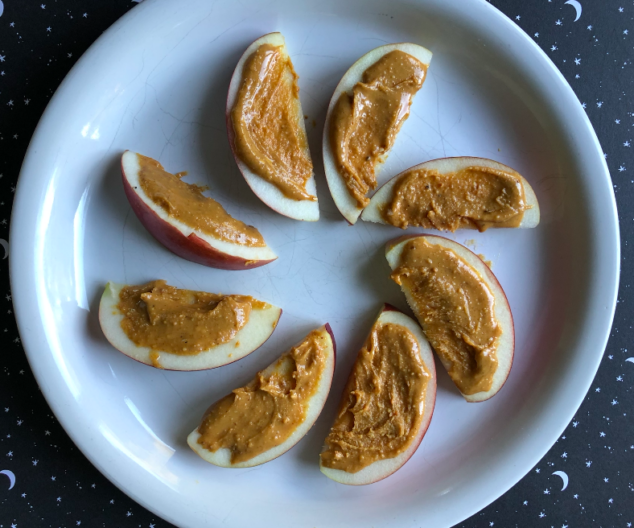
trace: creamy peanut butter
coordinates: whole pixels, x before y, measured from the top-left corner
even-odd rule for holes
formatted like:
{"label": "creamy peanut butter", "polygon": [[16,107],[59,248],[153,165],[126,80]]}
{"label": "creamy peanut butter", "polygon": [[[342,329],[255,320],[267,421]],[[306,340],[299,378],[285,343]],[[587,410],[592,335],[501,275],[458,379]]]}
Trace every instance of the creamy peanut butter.
{"label": "creamy peanut butter", "polygon": [[124,317],[121,322],[121,326],[126,335],[138,346],[151,348],[154,352],[149,355],[154,366],[160,367],[158,351],[181,355],[194,355],[231,340],[248,322],[252,309],[262,309],[269,305],[248,296],[225,296],[218,294],[180,289],[167,285],[165,280],[157,280],[138,286],[126,286],[120,290],[117,308]]}
{"label": "creamy peanut butter", "polygon": [[165,171],[161,164],[157,161],[141,155],[137,155],[140,167],[139,180],[141,187],[150,200],[166,212],[169,216],[178,220],[190,227],[217,239],[242,245],[262,247],[266,245],[263,238],[257,229],[231,217],[218,202],[201,194],[206,188],[184,182],[180,178],[187,173],[182,172],[175,175]]}
{"label": "creamy peanut butter", "polygon": [[313,166],[309,156],[305,130],[300,124],[301,117],[298,113],[299,88],[297,82],[298,77],[294,70],[290,59],[281,46],[262,44],[245,62],[242,73],[242,81],[231,115],[238,157],[257,175],[274,185],[289,199],[317,201],[316,197],[306,191],[306,185],[312,174]]}
{"label": "creamy peanut butter", "polygon": [[321,453],[322,466],[355,473],[377,461],[396,457],[409,447],[421,425],[424,411],[426,389],[430,376],[421,360],[419,344],[413,334],[405,326],[389,323],[383,324],[376,322],[369,337],[359,353],[351,374],[348,380],[335,422],[326,440],[326,450]]}
{"label": "creamy peanut butter", "polygon": [[392,198],[384,207],[382,215],[387,223],[404,229],[410,226],[451,231],[461,228],[475,228],[482,232],[491,227],[519,227],[527,208],[524,187],[520,178],[511,173],[483,166],[471,166],[456,172],[442,173],[434,169],[419,169],[411,171],[399,179],[394,186]]}
{"label": "creamy peanut butter", "polygon": [[200,436],[197,442],[212,453],[223,447],[231,451],[231,463],[238,463],[247,461],[266,451],[283,443],[305,419],[308,401],[316,392],[326,364],[324,337],[317,331],[312,331],[302,342],[280,357],[274,366],[258,373],[253,381],[243,387],[239,388],[212,405],[207,411],[198,430]]}
{"label": "creamy peanut butter", "polygon": [[462,393],[468,395],[490,390],[498,364],[496,350],[502,330],[495,315],[495,299],[489,287],[477,271],[451,249],[435,244],[428,243],[425,239],[418,237],[411,240],[404,245],[399,265],[392,273],[392,279],[399,284],[405,285],[410,291],[412,306],[429,342],[439,356],[451,378]]}
{"label": "creamy peanut butter", "polygon": [[337,169],[344,181],[349,192],[361,208],[365,207],[370,200],[365,195],[376,186],[375,168],[392,146],[403,123],[407,119],[413,97],[423,84],[427,69],[426,65],[407,53],[396,50],[383,56],[363,73],[362,80],[353,87],[352,94],[343,93],[334,107],[330,124],[330,139]]}

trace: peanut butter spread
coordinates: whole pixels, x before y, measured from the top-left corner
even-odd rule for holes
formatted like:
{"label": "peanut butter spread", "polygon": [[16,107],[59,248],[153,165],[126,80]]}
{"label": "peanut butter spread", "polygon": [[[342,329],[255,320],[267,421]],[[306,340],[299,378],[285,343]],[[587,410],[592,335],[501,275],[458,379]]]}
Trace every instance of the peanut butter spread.
{"label": "peanut butter spread", "polygon": [[[124,317],[121,322],[121,326],[125,333],[136,345],[179,355],[194,355],[231,340],[241,328],[247,324],[252,309],[262,309],[268,305],[249,296],[225,296],[218,294],[180,289],[167,285],[165,280],[156,280],[140,286],[126,286],[120,290],[118,308]],[[158,363],[158,354],[151,357],[153,363]]]}
{"label": "peanut butter spread", "polygon": [[391,323],[381,324],[377,322],[359,353],[351,374],[348,380],[335,422],[326,440],[326,450],[321,453],[322,466],[355,473],[377,461],[396,457],[409,447],[420,427],[424,412],[425,392],[430,376],[422,362],[418,342],[412,333],[403,326]]}
{"label": "peanut butter spread", "polygon": [[290,58],[284,53],[282,48],[263,43],[246,61],[242,73],[242,82],[231,115],[238,157],[257,175],[274,185],[289,199],[316,201],[316,197],[306,192],[306,184],[312,175],[313,165],[309,156],[305,130],[300,124],[301,117],[298,113],[299,88],[297,82],[298,77],[293,68]]}
{"label": "peanut butter spread", "polygon": [[475,228],[482,232],[491,226],[500,227],[517,227],[521,224],[526,208],[524,187],[519,177],[510,173],[483,166],[472,166],[459,171],[442,174],[434,169],[420,169],[411,171],[399,179],[394,186],[392,200],[383,208],[382,215],[387,223],[404,229],[413,226],[451,231],[461,228]]}
{"label": "peanut butter spread", "polygon": [[497,365],[496,349],[502,331],[495,315],[495,299],[488,286],[477,271],[451,249],[435,244],[428,243],[425,239],[416,237],[404,245],[399,265],[392,273],[392,279],[399,284],[406,286],[410,293],[410,301],[427,338],[446,368],[451,378],[462,393],[468,395],[490,390]]}
{"label": "peanut butter spread", "polygon": [[309,400],[317,391],[326,363],[324,338],[320,332],[314,330],[299,344],[286,353],[272,366],[258,373],[254,380],[214,403],[207,411],[198,430],[200,436],[198,441],[205,449],[214,452],[221,448],[229,449],[231,453],[231,463],[238,463],[247,461],[266,451],[283,443],[305,419]]}
{"label": "peanut butter spread", "polygon": [[426,75],[427,66],[407,53],[397,50],[386,54],[364,72],[361,81],[354,86],[351,94],[343,93],[334,107],[330,127],[330,139],[337,169],[344,180],[348,190],[360,207],[365,207],[369,201],[365,194],[376,186],[375,168],[392,146],[403,123],[407,119],[413,97],[422,86]]}
{"label": "peanut butter spread", "polygon": [[236,243],[241,245],[262,247],[266,245],[263,238],[257,229],[231,217],[218,202],[201,194],[206,188],[184,182],[180,178],[187,173],[172,174],[165,171],[161,164],[157,161],[141,155],[137,155],[140,167],[139,180],[141,187],[150,200],[166,212],[169,216],[178,220],[190,227],[222,241]]}

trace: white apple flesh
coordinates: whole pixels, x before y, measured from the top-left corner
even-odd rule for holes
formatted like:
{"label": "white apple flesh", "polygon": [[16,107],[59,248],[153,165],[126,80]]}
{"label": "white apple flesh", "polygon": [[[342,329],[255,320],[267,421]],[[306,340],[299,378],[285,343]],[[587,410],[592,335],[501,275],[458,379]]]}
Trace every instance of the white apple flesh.
{"label": "white apple flesh", "polygon": [[350,485],[364,485],[373,483],[392,475],[408,461],[418,448],[429,426],[434,410],[437,386],[435,365],[432,350],[417,322],[391,305],[385,304],[380,313],[375,323],[383,324],[390,323],[404,327],[414,335],[418,343],[422,362],[430,375],[425,392],[423,416],[418,430],[414,432],[413,439],[405,451],[393,458],[384,459],[373,463],[355,473],[351,473],[341,470],[326,467],[320,463],[320,471],[329,478],[340,483]]}
{"label": "white apple flesh", "polygon": [[[228,92],[226,108],[226,122],[230,146],[238,166],[246,181],[258,198],[272,209],[281,214],[297,220],[310,221],[319,221],[319,207],[317,201],[307,200],[295,200],[287,197],[274,185],[253,172],[239,157],[235,143],[235,132],[231,117],[231,112],[235,104],[242,83],[244,64],[255,51],[263,44],[268,44],[279,47],[287,57],[288,53],[283,35],[277,32],[264,35],[252,43],[243,54],[237,64],[231,80]],[[304,116],[299,98],[297,98],[295,111],[297,118],[297,123],[305,137],[306,135]],[[316,187],[314,174],[312,174],[305,187],[307,193],[316,197]],[[310,160],[310,153],[306,142],[306,155]],[[290,75],[287,80],[290,84],[295,81]]]}
{"label": "white apple flesh", "polygon": [[430,170],[436,170],[441,174],[454,173],[469,167],[486,167],[512,174],[520,179],[525,192],[525,201],[528,208],[524,213],[520,228],[535,228],[540,222],[540,210],[536,195],[527,180],[510,167],[489,159],[470,157],[453,157],[433,160],[414,166],[404,171],[390,180],[378,189],[361,215],[361,220],[384,224],[388,223],[383,219],[382,210],[393,200],[393,188],[396,183],[412,171],[425,169]]}
{"label": "white apple flesh", "polygon": [[175,254],[188,260],[214,268],[233,270],[245,270],[268,264],[278,257],[268,246],[259,247],[242,245],[237,243],[221,240],[191,227],[171,216],[145,193],[139,181],[140,173],[139,154],[127,150],[122,157],[121,163],[123,183],[126,195],[133,210],[144,227],[162,244]]}
{"label": "white apple flesh", "polygon": [[[496,351],[498,364],[492,380],[492,387],[488,390],[469,395],[461,394],[469,402],[482,402],[492,397],[501,389],[509,375],[513,361],[515,341],[513,317],[507,298],[499,282],[489,267],[475,254],[465,247],[449,239],[435,235],[406,235],[389,242],[386,246],[386,258],[393,271],[399,266],[403,249],[406,243],[415,238],[422,238],[430,244],[438,245],[452,250],[471,267],[476,270],[493,294],[495,301],[495,316],[503,333],[499,338]],[[411,309],[424,327],[422,320],[410,291],[406,286],[402,285],[402,290]],[[442,357],[438,357],[447,369],[451,367],[450,363],[445,363]]]}
{"label": "white apple flesh", "polygon": [[99,310],[99,321],[105,336],[112,346],[124,354],[135,360],[148,365],[155,366],[151,356],[158,354],[158,362],[164,370],[189,371],[211,369],[234,362],[250,354],[262,345],[272,334],[282,313],[282,309],[272,305],[267,305],[263,308],[253,308],[248,321],[236,334],[230,341],[193,355],[181,355],[140,346],[136,345],[127,335],[121,326],[121,322],[124,318],[118,307],[121,289],[126,285],[109,282],[101,298]]}
{"label": "white apple flesh", "polygon": [[[322,145],[324,166],[325,173],[331,194],[336,205],[343,216],[350,224],[354,224],[363,210],[358,204],[355,198],[349,193],[344,180],[337,169],[337,165],[330,141],[330,134],[332,111],[343,93],[351,93],[354,86],[362,80],[362,76],[366,69],[375,63],[385,55],[393,51],[398,50],[405,52],[417,59],[428,67],[432,57],[432,53],[424,47],[410,43],[396,43],[378,47],[367,53],[354,63],[344,75],[335,90],[329,104],[324,128]],[[387,151],[375,168],[375,174],[378,174],[381,166],[387,158],[389,153]]]}
{"label": "white apple flesh", "polygon": [[[246,461],[235,463],[231,463],[231,451],[226,448],[221,448],[213,452],[205,448],[198,442],[200,435],[198,427],[187,437],[187,442],[193,451],[206,461],[214,465],[227,468],[246,468],[260,465],[270,461],[282,455],[299,442],[311,428],[319,416],[326,402],[330,389],[335,367],[336,357],[336,344],[330,325],[326,324],[318,329],[320,339],[324,348],[326,359],[325,366],[320,378],[318,388],[310,399],[306,402],[307,408],[304,419],[286,440],[280,444]],[[280,366],[278,359],[261,372],[265,376],[274,373]]]}

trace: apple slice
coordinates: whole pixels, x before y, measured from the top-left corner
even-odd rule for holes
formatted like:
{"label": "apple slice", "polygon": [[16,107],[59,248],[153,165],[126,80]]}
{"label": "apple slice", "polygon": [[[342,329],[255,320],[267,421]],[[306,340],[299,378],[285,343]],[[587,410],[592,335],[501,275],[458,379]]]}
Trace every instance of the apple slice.
{"label": "apple slice", "polygon": [[[226,120],[229,142],[237,164],[246,181],[258,198],[272,209],[281,214],[294,219],[306,221],[319,221],[319,207],[316,198],[316,188],[314,172],[307,182],[305,189],[307,193],[315,197],[315,200],[295,200],[287,197],[274,185],[253,172],[238,156],[235,140],[235,133],[231,117],[231,112],[236,102],[242,82],[244,65],[249,58],[261,45],[268,44],[281,48],[283,53],[288,56],[284,38],[280,32],[273,32],[265,35],[257,39],[248,47],[239,60],[233,73],[228,92],[226,107]],[[296,106],[297,125],[301,134],[306,138],[306,132],[303,113],[299,97],[296,97]],[[310,154],[307,141],[304,155],[310,160]],[[290,83],[295,81],[292,76],[286,80]]]}
{"label": "apple slice", "polygon": [[252,308],[248,321],[231,340],[194,355],[180,355],[136,345],[123,330],[121,323],[124,317],[118,307],[121,289],[126,285],[109,282],[100,300],[99,315],[100,324],[105,336],[112,346],[124,354],[139,362],[168,370],[189,371],[211,369],[234,362],[250,354],[262,345],[270,336],[276,327],[282,312],[281,308],[265,303],[259,303]]}
{"label": "apple slice", "polygon": [[[187,441],[192,450],[207,462],[218,466],[230,468],[243,468],[256,466],[272,460],[282,455],[300,441],[316,421],[322,410],[329,393],[335,366],[336,356],[336,344],[330,325],[327,324],[315,330],[315,337],[320,343],[324,352],[325,359],[316,389],[306,403],[306,408],[303,419],[286,439],[277,445],[245,461],[232,463],[232,451],[228,448],[222,447],[213,452],[207,449],[198,441],[201,437],[198,426],[188,437]],[[257,374],[256,379],[266,378],[277,373],[286,371],[284,359],[288,354],[284,354],[265,369]],[[210,410],[215,406],[217,402],[211,406]]]}
{"label": "apple slice", "polygon": [[[325,122],[322,145],[324,166],[325,173],[331,194],[336,205],[346,220],[352,225],[356,222],[363,209],[349,192],[343,179],[338,171],[330,141],[331,118],[333,110],[339,99],[344,92],[351,93],[354,86],[361,81],[365,70],[384,56],[393,51],[399,50],[409,54],[428,66],[432,57],[432,53],[424,47],[410,43],[396,43],[378,47],[365,54],[350,67],[337,86],[330,101]],[[381,166],[387,158],[389,152],[385,152],[382,160],[375,167],[375,173],[378,173]]]}
{"label": "apple slice", "polygon": [[[461,393],[468,402],[479,402],[484,401],[492,397],[501,389],[509,375],[513,361],[515,341],[513,317],[507,298],[499,282],[489,267],[475,254],[465,247],[449,239],[435,235],[406,235],[386,243],[386,258],[393,271],[399,266],[403,249],[406,243],[415,238],[423,238],[428,244],[436,244],[452,250],[471,267],[476,270],[493,294],[495,301],[495,316],[502,331],[497,344],[496,354],[498,364],[493,376],[491,388],[487,391],[483,391],[468,395]],[[424,325],[409,290],[403,283],[402,288],[408,303],[419,320]],[[447,370],[451,369],[451,364],[440,357],[441,361]]]}
{"label": "apple slice", "polygon": [[433,160],[414,166],[404,171],[390,180],[378,189],[361,215],[361,220],[384,224],[388,224],[383,218],[382,211],[392,201],[394,185],[411,171],[423,169],[436,170],[441,174],[454,173],[469,167],[486,167],[510,173],[519,178],[524,189],[526,206],[530,207],[524,212],[520,228],[535,228],[540,222],[540,210],[536,196],[530,184],[518,173],[510,167],[489,159],[473,157],[453,157]]}
{"label": "apple slice", "polygon": [[162,244],[175,254],[188,260],[211,267],[232,270],[242,270],[263,266],[278,258],[268,246],[250,246],[219,239],[187,225],[170,215],[144,192],[139,180],[141,168],[139,154],[127,150],[123,155],[121,161],[123,185],[127,197],[133,210],[146,229]]}
{"label": "apple slice", "polygon": [[[353,474],[343,470],[326,467],[320,462],[320,471],[329,478],[339,483],[351,485],[362,485],[374,483],[387,477],[394,473],[408,461],[418,448],[427,430],[433,414],[435,403],[437,383],[435,365],[432,350],[417,322],[389,304],[385,304],[380,312],[375,324],[384,324],[389,323],[402,326],[411,332],[418,342],[421,359],[430,376],[425,391],[423,416],[411,442],[403,452],[392,458],[388,458],[374,462]],[[346,397],[350,391],[351,374],[343,394],[342,399]]]}

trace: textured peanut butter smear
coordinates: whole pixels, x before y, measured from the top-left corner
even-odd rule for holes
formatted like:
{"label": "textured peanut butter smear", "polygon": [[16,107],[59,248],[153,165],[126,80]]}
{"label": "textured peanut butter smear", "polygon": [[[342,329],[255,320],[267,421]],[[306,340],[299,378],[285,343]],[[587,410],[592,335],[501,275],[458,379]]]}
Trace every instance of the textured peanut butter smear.
{"label": "textured peanut butter smear", "polygon": [[262,44],[245,62],[242,73],[242,81],[231,115],[238,157],[256,174],[276,187],[289,199],[316,201],[316,197],[306,191],[306,185],[312,174],[313,166],[308,151],[306,134],[301,122],[302,117],[299,112],[299,88],[297,82],[298,77],[294,70],[290,59],[281,46]]}
{"label": "textured peanut butter smear", "polygon": [[382,216],[387,223],[404,229],[411,226],[451,231],[461,228],[475,228],[482,232],[491,227],[519,227],[527,208],[523,183],[519,177],[511,173],[483,166],[471,166],[456,172],[442,173],[434,169],[424,169],[412,170],[399,179],[394,186],[392,200],[383,207]]}
{"label": "textured peanut butter smear", "polygon": [[355,473],[377,461],[395,457],[402,453],[410,446],[421,426],[424,412],[425,394],[430,375],[422,362],[418,342],[412,333],[402,325],[387,323],[383,324],[376,322],[369,337],[359,353],[351,374],[348,380],[335,422],[326,440],[326,450],[321,453],[322,466]]}
{"label": "textured peanut butter smear", "polygon": [[310,398],[315,395],[326,365],[325,338],[321,332],[313,331],[299,344],[286,353],[272,366],[258,373],[253,381],[243,387],[239,388],[212,405],[207,411],[198,430],[200,436],[198,441],[205,449],[214,452],[222,448],[230,449],[232,464],[247,461],[287,440],[305,418]]}
{"label": "textured peanut butter smear", "polygon": [[384,157],[392,146],[403,123],[408,117],[413,97],[422,86],[425,79],[427,69],[426,65],[407,53],[398,50],[387,53],[364,72],[361,81],[354,86],[351,94],[343,93],[334,107],[330,124],[330,139],[337,169],[343,179],[350,194],[357,202],[360,207],[365,207],[370,200],[365,195],[377,185],[375,173],[376,166]]}
{"label": "textured peanut butter smear", "polygon": [[399,265],[392,273],[392,280],[407,287],[410,293],[409,301],[431,345],[439,356],[451,378],[462,393],[468,395],[490,390],[498,364],[496,350],[502,331],[495,315],[495,299],[488,285],[474,268],[452,250],[437,244],[431,244],[422,238],[415,238],[404,245]]}
{"label": "textured peanut butter smear", "polygon": [[218,202],[202,194],[205,188],[192,184],[188,184],[180,179],[185,173],[172,174],[165,171],[159,161],[137,154],[140,167],[139,180],[141,187],[150,200],[162,209],[171,217],[190,227],[217,239],[246,246],[262,247],[266,245],[263,238],[257,229],[231,217]]}
{"label": "textured peanut butter smear", "polygon": [[[269,305],[251,297],[234,295],[226,296],[210,293],[180,289],[167,285],[165,280],[157,280],[138,286],[126,286],[121,289],[117,307],[124,317],[121,322],[121,326],[126,335],[138,346],[148,347],[155,351],[161,351],[179,355],[194,355],[229,341],[247,324],[252,309],[263,309]],[[158,355],[154,353],[151,357],[153,364],[160,365]]]}

